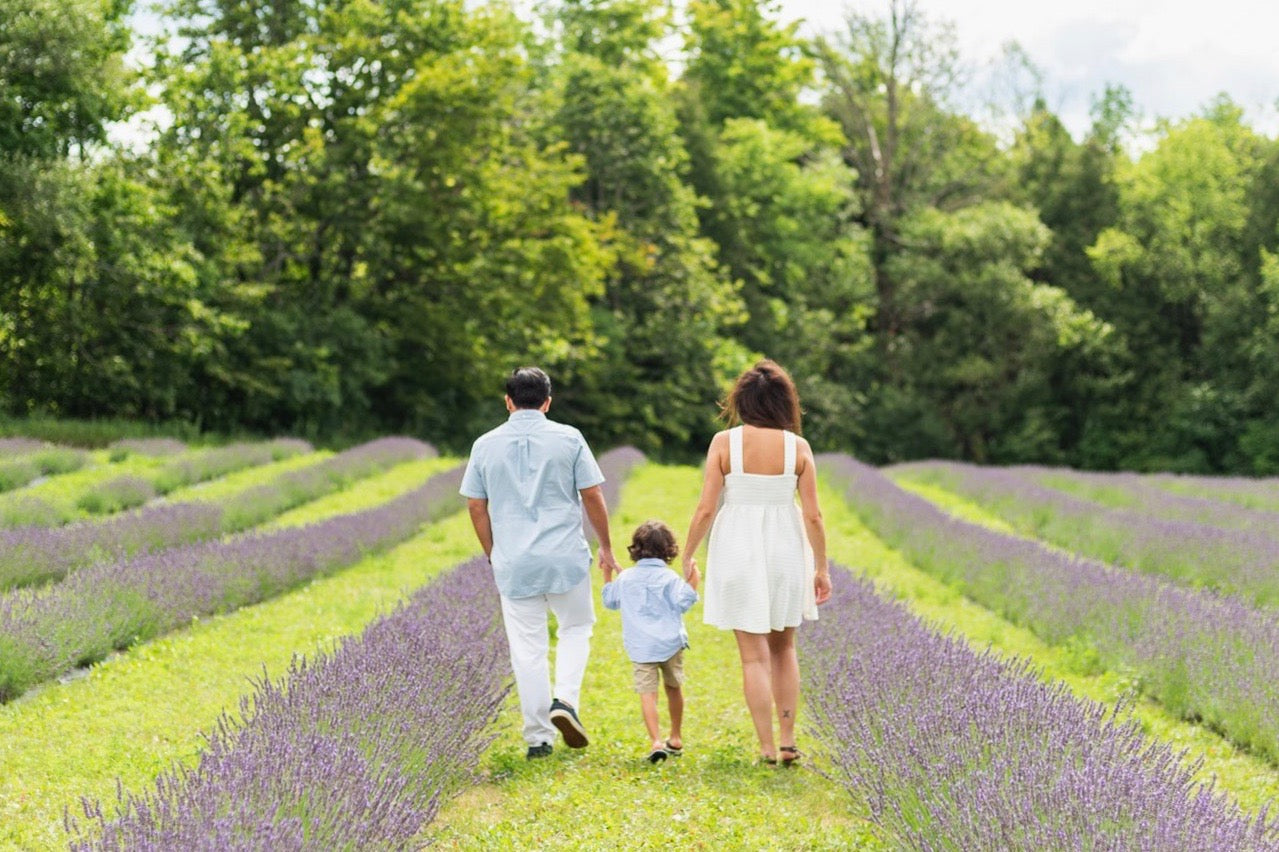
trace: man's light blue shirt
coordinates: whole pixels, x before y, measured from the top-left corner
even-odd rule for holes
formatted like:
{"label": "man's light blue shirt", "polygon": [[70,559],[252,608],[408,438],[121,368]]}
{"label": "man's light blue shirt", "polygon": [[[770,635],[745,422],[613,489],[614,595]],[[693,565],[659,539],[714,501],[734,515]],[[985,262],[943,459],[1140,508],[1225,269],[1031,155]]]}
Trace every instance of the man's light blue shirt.
{"label": "man's light blue shirt", "polygon": [[632,567],[623,571],[602,589],[602,598],[605,608],[622,611],[623,644],[631,660],[638,663],[663,662],[688,645],[688,636],[682,622],[682,614],[688,611],[698,599],[697,592],[660,558],[643,558]]}
{"label": "man's light blue shirt", "polygon": [[521,408],[511,413],[507,422],[479,437],[474,443],[459,492],[469,498],[486,499],[493,532],[492,566],[499,591],[510,599],[568,592],[589,575],[591,552],[584,534],[580,490],[604,483],[604,477],[580,430],[549,420],[542,411]]}

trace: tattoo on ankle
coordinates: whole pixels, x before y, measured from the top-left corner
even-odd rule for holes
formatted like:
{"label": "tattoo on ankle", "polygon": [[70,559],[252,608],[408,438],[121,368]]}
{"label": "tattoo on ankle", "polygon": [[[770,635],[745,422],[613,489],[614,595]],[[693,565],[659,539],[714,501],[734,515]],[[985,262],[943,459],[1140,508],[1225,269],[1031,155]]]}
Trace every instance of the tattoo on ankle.
{"label": "tattoo on ankle", "polygon": [[790,718],[792,710],[787,709],[783,709],[781,717],[784,718]]}

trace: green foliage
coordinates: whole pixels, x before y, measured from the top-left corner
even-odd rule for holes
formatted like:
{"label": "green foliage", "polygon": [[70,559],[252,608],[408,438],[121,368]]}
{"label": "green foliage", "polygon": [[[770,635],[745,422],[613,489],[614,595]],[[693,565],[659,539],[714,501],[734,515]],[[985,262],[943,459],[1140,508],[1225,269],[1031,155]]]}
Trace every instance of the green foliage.
{"label": "green foliage", "polygon": [[556,379],[556,412],[601,443],[629,442],[672,459],[697,455],[714,426],[710,414],[733,374],[762,354],[782,361],[799,381],[810,439],[878,462],[931,455],[1195,471],[1279,472],[1274,255],[1279,252],[1279,142],[1248,127],[1238,106],[1221,95],[1194,117],[1160,123],[1141,157],[1130,158],[1137,108],[1129,91],[1113,85],[1094,95],[1091,130],[1075,140],[1042,100],[1043,77],[1017,47],[1005,53],[1030,86],[1016,93],[1017,132],[991,132],[963,109],[969,78],[954,28],[912,0],[892,0],[881,12],[850,11],[842,31],[809,42],[777,1],[692,0],[680,12],[664,0],[554,0],[526,21],[511,6],[451,0],[163,0],[160,36],[132,53],[128,0],[0,0],[0,416],[89,422],[114,417],[117,425],[73,427],[74,443],[100,445],[104,432],[174,425],[174,434],[286,432],[341,444],[392,431],[418,434],[457,452],[500,417],[501,377],[516,365],[539,362]]}
{"label": "green foliage", "polygon": [[[106,123],[123,117],[132,100],[122,56],[129,46],[129,33],[121,20],[131,4],[117,0],[0,0],[0,99],[0,170],[20,158],[56,159],[104,140]],[[0,198],[0,211],[18,212],[22,208],[7,206]]]}
{"label": "green foliage", "polygon": [[899,284],[905,303],[918,306],[905,320],[912,332],[899,355],[914,400],[926,400],[923,410],[946,443],[919,448],[929,455],[961,455],[986,462],[1024,458],[1061,459],[1065,453],[1054,425],[1060,414],[1060,397],[1053,391],[1063,383],[1103,382],[1109,364],[1111,330],[1106,323],[1080,308],[1060,289],[1034,282],[1026,275],[1037,263],[1050,234],[1033,213],[1004,203],[986,203],[948,214],[929,208],[902,224],[903,236],[912,249],[895,254],[888,265],[889,273]]}
{"label": "green foliage", "polygon": [[[727,337],[727,327],[743,319],[736,289],[716,267],[713,244],[698,233],[695,192],[681,179],[689,161],[680,139],[667,81],[647,64],[649,28],[612,26],[615,11],[628,12],[630,4],[580,4],[563,39],[567,49],[555,74],[559,104],[554,127],[584,164],[584,180],[572,191],[573,198],[602,226],[615,259],[593,308],[593,321],[600,338],[599,359],[589,363],[576,358],[565,365],[571,381],[567,393],[557,395],[566,417],[602,444],[631,443],[645,450],[681,454],[709,439],[715,398],[724,382],[747,358]],[[608,64],[621,38],[632,39],[624,54],[637,57],[635,66]],[[613,36],[601,49],[598,38],[580,35],[579,30],[611,32]],[[600,50],[600,55],[572,51],[581,45]]]}

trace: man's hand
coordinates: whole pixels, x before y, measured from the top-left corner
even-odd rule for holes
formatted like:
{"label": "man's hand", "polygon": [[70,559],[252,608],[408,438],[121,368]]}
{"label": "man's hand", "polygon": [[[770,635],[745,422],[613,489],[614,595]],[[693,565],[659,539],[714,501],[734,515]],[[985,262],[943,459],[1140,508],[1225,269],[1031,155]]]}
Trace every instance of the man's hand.
{"label": "man's hand", "polygon": [[609,582],[614,574],[619,573],[621,569],[614,557],[611,547],[605,546],[600,546],[598,555],[600,567],[604,573],[605,581]]}

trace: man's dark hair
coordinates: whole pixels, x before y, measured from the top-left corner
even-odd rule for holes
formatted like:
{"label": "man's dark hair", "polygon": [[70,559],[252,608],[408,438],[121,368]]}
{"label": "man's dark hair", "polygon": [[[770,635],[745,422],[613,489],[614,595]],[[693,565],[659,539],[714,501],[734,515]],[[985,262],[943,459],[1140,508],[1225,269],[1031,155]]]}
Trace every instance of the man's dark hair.
{"label": "man's dark hair", "polygon": [[674,534],[667,525],[659,521],[653,520],[641,524],[635,531],[628,552],[633,560],[648,558],[658,558],[668,563],[678,555],[679,551]]}
{"label": "man's dark hair", "polygon": [[529,366],[517,368],[508,376],[505,386],[506,393],[518,409],[538,409],[551,395],[551,382],[549,376],[541,368]]}

